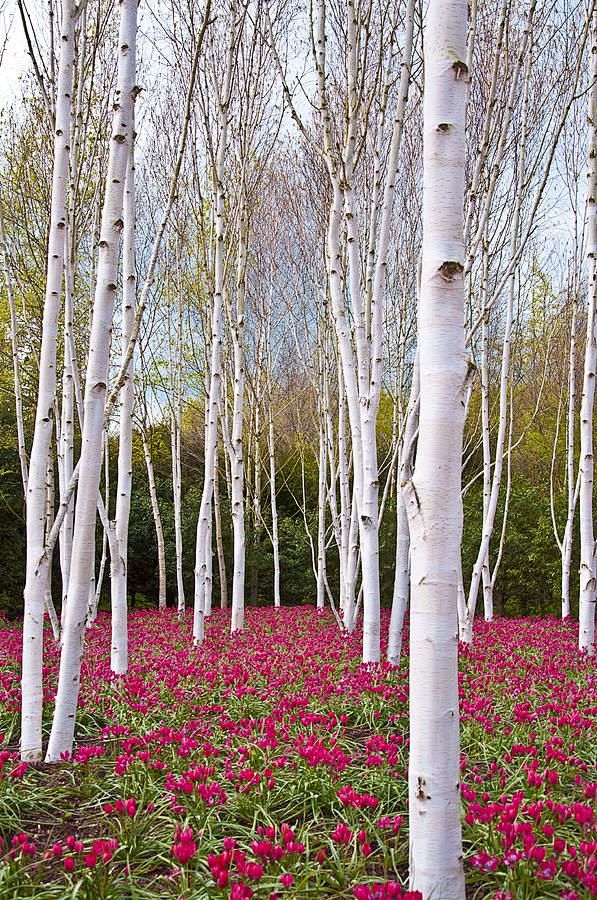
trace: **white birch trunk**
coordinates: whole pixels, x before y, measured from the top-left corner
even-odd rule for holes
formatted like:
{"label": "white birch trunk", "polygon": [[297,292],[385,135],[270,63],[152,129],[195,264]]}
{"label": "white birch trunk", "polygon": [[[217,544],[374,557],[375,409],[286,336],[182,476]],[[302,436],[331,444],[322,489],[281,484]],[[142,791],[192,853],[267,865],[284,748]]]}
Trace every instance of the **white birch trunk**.
{"label": "white birch trunk", "polygon": [[181,457],[182,394],[183,336],[183,301],[180,284],[178,296],[178,309],[174,374],[174,408],[172,416],[172,465],[174,508],[175,542],[177,591],[177,605],[178,613],[182,615],[185,611],[186,605],[183,576],[183,544],[181,515],[182,511],[182,480]]}
{"label": "white birch trunk", "polygon": [[[134,355],[130,356],[126,378],[121,389],[120,408],[118,470],[115,521],[115,531],[117,558],[111,557],[111,607],[112,611],[111,658],[111,668],[116,675],[124,675],[128,669],[128,626],[127,622],[128,582],[128,532],[131,500],[132,482],[133,418],[135,393],[134,374]],[[136,295],[136,263],[135,248],[136,232],[134,140],[134,111],[133,107],[123,209],[124,233],[123,244],[122,356],[123,360],[127,353],[135,317]]]}
{"label": "white birch trunk", "polygon": [[326,581],[326,540],[325,521],[327,474],[327,457],[325,440],[324,423],[320,420],[319,435],[318,478],[318,519],[317,542],[317,581],[316,606],[318,610],[323,610],[325,605]]}
{"label": "white birch trunk", "polygon": [[340,511],[340,536],[341,540],[340,549],[340,607],[347,629],[351,624],[356,600],[355,591],[356,553],[357,553],[356,540],[351,540],[351,515],[352,505],[350,487],[348,454],[346,428],[346,399],[341,365],[338,365],[338,460]]}
{"label": "white birch trunk", "polygon": [[[394,118],[385,181],[380,166],[380,149],[383,143],[387,96],[393,76],[391,66],[385,67],[382,81],[383,99],[376,149],[373,194],[370,213],[369,232],[370,237],[366,265],[362,264],[358,212],[355,191],[357,156],[356,150],[363,109],[360,82],[365,64],[360,43],[361,33],[366,27],[354,0],[347,0],[345,60],[346,84],[346,111],[345,134],[340,154],[336,148],[336,139],[332,132],[326,84],[326,36],[324,0],[317,0],[317,24],[314,46],[318,104],[323,135],[323,151],[328,170],[332,192],[328,223],[326,253],[328,280],[343,376],[345,385],[353,453],[353,487],[358,524],[362,572],[363,622],[363,662],[378,663],[380,654],[379,522],[376,422],[381,390],[383,309],[395,182],[410,75],[414,6],[412,0],[407,7],[405,37],[399,95]],[[349,291],[345,291],[342,282],[342,257],[340,237],[345,232]],[[351,610],[347,627],[354,627],[354,615]],[[352,318],[346,309],[350,297]],[[374,237],[377,233],[377,259]]]}
{"label": "white birch trunk", "polygon": [[245,533],[244,474],[242,436],[242,406],[244,390],[244,364],[242,358],[242,347],[240,342],[234,341],[234,365],[235,369],[234,384],[233,421],[230,449],[230,461],[232,485],[231,503],[232,507],[233,541],[233,569],[231,633],[242,630],[244,622],[245,562]]}
{"label": "white birch trunk", "polygon": [[513,393],[511,390],[510,395],[509,427],[507,457],[507,466],[506,487],[504,499],[504,506],[502,524],[497,556],[491,575],[491,583],[492,597],[502,560],[506,536],[511,492],[512,476],[512,442],[514,422],[513,399]]}
{"label": "white birch trunk", "polygon": [[180,615],[184,614],[186,606],[183,576],[183,555],[181,509],[182,505],[181,486],[181,451],[179,410],[176,405],[171,418],[171,438],[172,472],[174,508],[175,543],[177,594],[177,610]]}
{"label": "white birch trunk", "polygon": [[[176,267],[177,317],[176,332],[174,341],[170,335],[169,343],[170,383],[172,395],[171,424],[170,430],[171,442],[171,461],[173,496],[177,593],[177,608],[179,615],[185,614],[186,604],[183,576],[182,506],[181,436],[182,424],[182,379],[183,357],[183,304],[180,265],[180,253],[179,242],[177,238],[176,253]],[[168,309],[169,333],[171,328],[171,313]]]}
{"label": "white birch trunk", "polygon": [[397,533],[395,574],[387,653],[388,661],[395,666],[400,664],[404,619],[410,595],[410,533],[408,517],[404,496],[401,486],[408,481],[412,473],[412,466],[411,462],[414,443],[418,427],[418,411],[420,391],[420,377],[419,354],[417,349],[415,356],[409,402],[399,463],[400,487],[397,492]]}
{"label": "white birch trunk", "polygon": [[457,594],[462,528],[461,470],[464,417],[464,386],[467,368],[464,343],[464,264],[463,217],[465,150],[465,116],[468,75],[466,63],[467,0],[430,0],[425,31],[425,85],[423,115],[423,248],[418,334],[421,387],[418,447],[414,476],[405,487],[410,524],[411,542],[409,826],[410,856],[410,889],[420,891],[424,899],[465,900],[460,814],[460,791]]}
{"label": "white birch trunk", "polygon": [[[512,328],[513,324],[516,278],[516,268],[509,277],[500,378],[499,411],[499,420],[494,459],[493,475],[489,500],[484,499],[484,513],[482,537],[469,588],[466,617],[461,629],[461,639],[468,644],[472,641],[475,612],[483,567],[488,567],[484,583],[485,620],[491,621],[493,614],[492,590],[489,566],[489,550],[494,527],[501,485],[508,418],[508,392],[510,373],[510,363]],[[521,133],[518,148],[518,172],[516,196],[511,226],[510,259],[514,261],[517,253],[526,170],[525,157],[529,95],[530,52],[527,61],[523,97]],[[485,305],[484,318],[487,313],[487,305]]]}
{"label": "white birch trunk", "polygon": [[275,440],[272,401],[270,394],[268,432],[268,444],[270,484],[270,497],[272,524],[272,545],[273,555],[274,577],[273,587],[274,589],[274,607],[278,609],[281,605],[280,584],[279,528],[278,521],[276,477]]}
{"label": "white birch trunk", "polygon": [[222,95],[219,105],[219,134],[214,175],[215,215],[214,289],[211,318],[211,344],[210,377],[206,414],[206,433],[204,457],[204,482],[197,526],[193,628],[193,642],[200,645],[204,638],[205,597],[207,573],[208,535],[211,526],[217,434],[218,411],[221,395],[222,382],[221,357],[225,248],[225,188],[224,184],[225,160],[228,138],[229,114],[228,108],[234,56],[234,40],[232,36],[228,48]]}
{"label": "white birch trunk", "polygon": [[[46,536],[50,532],[54,518],[55,494],[54,463],[53,449],[51,442],[49,450],[47,462],[46,481],[46,513],[45,511],[46,525],[45,530]],[[55,610],[52,597],[52,553],[50,551],[47,571],[47,575],[44,599],[45,607],[51,622],[54,636],[56,640],[60,640],[60,627]]]}
{"label": "white birch trunk", "polygon": [[[252,509],[253,531],[253,556],[256,563],[259,548],[261,532],[262,514],[261,494],[262,486],[262,472],[261,449],[261,394],[260,385],[258,380],[255,393],[255,400],[254,427],[255,427],[253,448],[254,452],[253,467],[253,496]],[[250,600],[256,603],[258,594],[258,566],[254,564],[251,571]]]}
{"label": "white birch trunk", "polygon": [[570,584],[574,519],[577,499],[575,485],[576,481],[575,472],[575,432],[576,410],[576,353],[577,331],[577,310],[576,295],[573,299],[569,359],[568,396],[568,410],[566,440],[567,502],[567,515],[561,547],[561,610],[562,620],[570,616]]}
{"label": "white birch trunk", "polygon": [[[242,193],[239,230],[238,253],[236,285],[236,308],[234,316],[229,303],[229,318],[233,345],[234,365],[234,379],[232,433],[229,448],[232,485],[233,561],[233,576],[231,622],[231,633],[242,630],[244,623],[246,553],[245,522],[245,499],[243,445],[243,417],[245,366],[243,345],[248,244],[248,227],[245,188],[244,182],[240,189]],[[256,447],[258,445],[259,432],[256,429]]]}
{"label": "white birch trunk", "polygon": [[[489,397],[489,333],[488,312],[486,308],[488,271],[488,249],[486,235],[483,250],[483,266],[481,292],[481,316],[482,320],[481,333],[481,361],[480,368],[482,439],[483,453],[483,522],[487,521],[490,506],[492,481],[491,476],[490,410]],[[482,563],[482,583],[485,620],[490,622],[493,617],[493,599],[491,587],[489,548]]]}
{"label": "white birch trunk", "polygon": [[159,583],[158,606],[160,610],[166,609],[167,603],[166,584],[165,544],[156,486],[154,468],[149,443],[144,429],[142,435],[142,440],[148,478],[149,490],[157,542]]}
{"label": "white birch trunk", "polygon": [[[72,365],[73,321],[73,276],[72,259],[67,259],[65,269],[64,341],[64,355],[62,401],[59,456],[61,461],[59,468],[59,477],[60,491],[61,497],[71,479],[74,468],[74,414],[74,377]],[[70,500],[60,532],[60,560],[62,580],[62,594],[61,598],[62,610],[61,617],[64,624],[70,574],[74,520],[74,495]],[[65,255],[70,256],[69,230],[65,228]]]}
{"label": "white birch trunk", "polygon": [[204,615],[207,619],[211,614],[212,608],[213,588],[213,506],[208,524],[206,540],[205,562],[206,560],[205,579]]}
{"label": "white birch trunk", "polygon": [[24,496],[27,497],[28,489],[28,466],[24,427],[18,339],[18,323],[12,276],[5,233],[2,206],[0,201],[0,256],[6,293],[9,305],[11,346],[12,353],[15,403],[15,413],[17,429],[17,442]]}
{"label": "white birch trunk", "polygon": [[388,662],[396,666],[400,664],[404,618],[408,604],[410,585],[410,538],[408,517],[402,493],[399,489],[396,499],[397,506],[396,519],[397,536],[396,545],[396,562],[391,613],[389,629],[387,654]]}
{"label": "white birch trunk", "polygon": [[123,200],[135,95],[137,7],[136,0],[120,0],[121,15],[119,40],[118,77],[101,230],[96,287],[85,394],[85,408],[70,583],[55,709],[47,755],[47,762],[60,760],[63,754],[72,752],[80,679],[84,632],[92,559],[91,546],[94,539],[96,511],[102,461],[102,438],[107,390],[111,330],[117,279],[119,243],[123,225]]}
{"label": "white birch trunk", "polygon": [[[91,627],[95,622],[100,601],[108,552],[108,537],[106,529],[102,526],[102,549],[98,574],[96,580],[95,573],[95,563],[96,559],[95,548],[95,527],[94,530],[93,541],[91,550],[92,554],[92,572],[89,587],[89,594],[86,627]],[[105,428],[103,439],[104,467],[104,494],[105,498],[104,505],[105,509],[109,511],[110,489],[110,462],[108,432]]]}
{"label": "white birch trunk", "polygon": [[219,487],[219,475],[217,455],[217,447],[214,469],[214,515],[216,539],[216,546],[218,561],[218,567],[220,590],[220,609],[226,609],[228,605],[228,585],[223,540],[221,517],[221,509]]}
{"label": "white birch trunk", "polygon": [[594,475],[593,422],[595,383],[597,363],[597,9],[593,14],[591,26],[591,43],[589,109],[587,204],[587,248],[589,277],[587,327],[580,420],[580,477],[579,500],[580,528],[580,584],[579,607],[579,649],[590,655],[594,654],[595,611],[596,593],[595,544],[593,518],[593,487]]}
{"label": "white birch trunk", "polygon": [[27,561],[24,600],[21,733],[21,758],[26,761],[41,760],[42,746],[41,729],[43,694],[42,688],[43,616],[47,574],[46,566],[40,563],[44,547],[45,515],[45,487],[47,458],[52,436],[56,385],[56,359],[57,331],[61,300],[66,218],[66,194],[68,179],[70,119],[74,50],[74,3],[70,0],[63,0],[62,24],[55,119],[54,155],[47,269],[40,358],[40,371],[36,417],[29,471],[27,501]]}

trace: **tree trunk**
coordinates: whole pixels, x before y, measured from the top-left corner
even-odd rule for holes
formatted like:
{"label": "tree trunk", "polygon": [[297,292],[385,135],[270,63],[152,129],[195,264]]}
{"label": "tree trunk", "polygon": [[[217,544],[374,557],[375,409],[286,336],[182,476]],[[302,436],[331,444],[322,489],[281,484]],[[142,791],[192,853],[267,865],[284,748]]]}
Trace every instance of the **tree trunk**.
{"label": "tree trunk", "polygon": [[158,500],[154,469],[149,444],[144,430],[142,436],[143,447],[148,479],[149,490],[157,542],[159,582],[158,607],[161,610],[167,608],[166,581],[165,544],[161,517]]}
{"label": "tree trunk", "polygon": [[[490,622],[493,617],[492,590],[489,569],[489,550],[495,522],[503,472],[504,450],[507,432],[511,344],[514,309],[516,277],[516,267],[509,276],[500,379],[499,408],[499,420],[494,459],[494,465],[490,496],[484,503],[483,531],[479,551],[473,570],[469,589],[466,618],[461,634],[461,639],[469,644],[472,640],[475,611],[483,567],[487,567],[484,584],[485,619]],[[517,256],[523,197],[526,173],[525,158],[529,94],[531,41],[529,44],[523,93],[521,133],[518,144],[518,171],[516,197],[511,225],[510,258],[512,263]],[[530,29],[530,18],[526,24]]]}
{"label": "tree trunk", "polygon": [[[244,170],[241,176],[241,204],[239,230],[236,287],[236,308],[234,313],[228,303],[228,313],[233,345],[234,367],[234,382],[232,431],[229,449],[232,483],[232,494],[231,498],[233,533],[233,575],[231,625],[231,633],[242,630],[244,623],[246,553],[245,520],[245,497],[243,443],[243,416],[245,373],[245,363],[243,346],[248,245],[248,235],[247,200],[245,191]],[[255,438],[258,447],[258,431]]]}
{"label": "tree trunk", "polygon": [[463,900],[465,895],[460,817],[460,790],[457,597],[462,527],[461,471],[466,369],[464,341],[464,265],[463,218],[465,150],[465,116],[468,74],[466,64],[467,0],[430,0],[425,31],[425,85],[423,115],[423,246],[418,331],[421,389],[418,447],[414,476],[405,486],[411,539],[410,690],[409,830],[410,852],[410,889],[420,891],[424,899]]}
{"label": "tree trunk", "polygon": [[[113,672],[118,675],[126,674],[128,667],[127,583],[128,563],[128,537],[132,484],[133,417],[135,393],[134,374],[134,355],[131,355],[128,365],[126,379],[121,389],[120,405],[118,469],[115,527],[117,558],[111,558],[111,589],[112,623],[111,666]],[[134,109],[131,124],[131,137],[126,175],[123,214],[124,225],[123,262],[122,359],[126,357],[135,317],[136,291],[135,239],[136,233],[134,139]]]}
{"label": "tree trunk", "polygon": [[10,328],[13,365],[16,422],[17,428],[17,442],[24,496],[27,497],[28,489],[28,465],[24,429],[23,411],[19,356],[18,339],[18,324],[12,277],[4,227],[2,204],[0,200],[0,252],[5,288],[9,305],[10,317]]}
{"label": "tree trunk", "polygon": [[102,440],[109,368],[110,339],[118,268],[118,252],[123,223],[124,186],[132,131],[133,108],[135,96],[137,0],[120,0],[121,17],[119,40],[118,81],[114,104],[113,126],[108,165],[99,251],[97,278],[85,393],[85,412],[83,428],[70,583],[55,709],[47,755],[47,762],[57,761],[72,749],[80,680],[83,641],[92,559],[91,547],[94,539],[96,512],[102,460]]}
{"label": "tree trunk", "polygon": [[566,440],[567,500],[567,516],[561,548],[561,608],[562,620],[570,616],[570,583],[574,520],[577,498],[576,494],[575,457],[576,383],[577,304],[576,293],[573,298],[573,304],[570,341],[569,360],[568,397],[568,410]]}
{"label": "tree trunk", "polygon": [[275,450],[275,440],[272,403],[272,399],[270,394],[269,409],[268,440],[269,466],[270,478],[270,496],[272,523],[272,542],[274,573],[274,607],[277,608],[281,607],[280,585],[279,529],[278,524]]}
{"label": "tree trunk", "polygon": [[225,161],[228,137],[230,92],[234,57],[234,37],[231,36],[228,48],[222,95],[218,105],[219,119],[219,133],[214,173],[215,217],[214,287],[211,316],[211,341],[210,378],[208,391],[206,415],[206,435],[204,455],[204,482],[197,526],[196,545],[193,638],[195,644],[202,644],[204,636],[205,598],[207,574],[208,535],[211,525],[217,438],[218,408],[220,403],[222,382],[221,359],[222,327],[225,254]]}
{"label": "tree trunk", "polygon": [[[318,519],[317,542],[317,583],[316,604],[317,610],[323,610],[325,605],[326,561],[326,537],[325,522],[327,473],[325,435],[323,421],[320,421],[319,434],[318,479]],[[322,418],[322,412],[319,417]]]}
{"label": "tree trunk", "polygon": [[218,566],[220,589],[220,609],[226,609],[228,605],[228,587],[222,530],[220,497],[219,486],[219,474],[216,447],[216,455],[214,467],[214,512]]}
{"label": "tree trunk", "polygon": [[591,44],[589,110],[587,206],[587,246],[589,277],[588,290],[588,307],[583,386],[580,420],[580,479],[579,502],[580,526],[580,585],[579,608],[579,649],[593,656],[594,648],[596,585],[594,528],[593,523],[593,491],[594,469],[593,442],[593,419],[597,353],[597,27],[597,11],[593,12],[591,27]]}
{"label": "tree trunk", "polygon": [[[410,589],[410,533],[408,515],[402,490],[398,489],[396,498],[397,508],[397,537],[394,588],[388,640],[388,661],[394,665],[399,665],[401,652],[404,617],[408,604]],[[411,477],[414,446],[418,425],[418,416],[420,389],[420,377],[419,354],[417,349],[415,356],[409,402],[399,463],[400,486]]]}
{"label": "tree trunk", "polygon": [[70,122],[74,48],[74,3],[70,0],[64,0],[63,9],[55,120],[54,160],[44,308],[37,408],[29,471],[26,514],[27,562],[24,598],[21,734],[21,758],[26,761],[41,760],[42,748],[41,730],[43,697],[42,680],[44,598],[47,580],[47,562],[40,564],[44,547],[45,517],[45,493],[47,458],[52,439],[56,382],[56,354],[58,321],[61,302],[66,216],[66,194],[68,179]]}

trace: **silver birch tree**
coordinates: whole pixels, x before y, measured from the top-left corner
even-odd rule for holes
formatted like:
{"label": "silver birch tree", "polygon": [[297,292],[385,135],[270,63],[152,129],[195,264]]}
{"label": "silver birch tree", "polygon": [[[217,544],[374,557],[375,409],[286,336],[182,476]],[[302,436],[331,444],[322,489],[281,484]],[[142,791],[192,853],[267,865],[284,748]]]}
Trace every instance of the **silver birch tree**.
{"label": "silver birch tree", "polygon": [[465,177],[465,116],[468,74],[466,60],[467,0],[430,0],[424,38],[425,80],[423,115],[423,239],[418,334],[421,393],[418,445],[414,474],[404,487],[410,524],[411,546],[409,819],[410,887],[426,899],[463,900],[465,895],[460,817],[460,792],[457,593],[462,527],[461,468],[465,384],[467,368],[464,346],[464,267],[463,212]]}

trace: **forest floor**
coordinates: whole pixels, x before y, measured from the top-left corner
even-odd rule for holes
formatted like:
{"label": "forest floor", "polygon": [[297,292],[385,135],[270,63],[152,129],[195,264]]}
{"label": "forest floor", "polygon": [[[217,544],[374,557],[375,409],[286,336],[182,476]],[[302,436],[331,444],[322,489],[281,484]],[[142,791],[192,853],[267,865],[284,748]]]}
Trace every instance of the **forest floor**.
{"label": "forest floor", "polygon": [[[203,649],[191,648],[189,617],[180,622],[174,612],[134,612],[130,618],[130,672],[120,683],[109,673],[110,619],[102,614],[86,639],[75,758],[55,766],[18,763],[20,627],[6,623],[0,634],[0,898],[241,898],[378,898],[406,896],[407,836],[408,679],[406,657],[399,669],[359,665],[360,639],[342,637],[332,619],[309,608],[263,609],[247,610],[245,632],[230,638],[226,613],[211,616]],[[575,627],[552,619],[479,621],[474,645],[461,652],[462,783],[467,881],[469,897],[521,900],[588,897],[597,894],[595,823],[595,748],[590,731],[597,711],[591,660],[578,656]],[[45,668],[45,729],[49,728],[60,651],[48,632]]]}

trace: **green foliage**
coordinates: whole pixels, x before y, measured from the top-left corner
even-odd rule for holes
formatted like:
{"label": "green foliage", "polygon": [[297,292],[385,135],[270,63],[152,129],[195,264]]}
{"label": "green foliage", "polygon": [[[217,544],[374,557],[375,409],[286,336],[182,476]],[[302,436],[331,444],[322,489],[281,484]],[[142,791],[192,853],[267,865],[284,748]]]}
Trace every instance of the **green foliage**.
{"label": "green foliage", "polygon": [[[543,478],[538,481],[525,465],[518,465],[514,471],[503,557],[495,588],[495,612],[510,616],[560,613],[560,556],[552,531],[549,494]],[[0,407],[0,543],[2,550],[2,581],[0,585],[0,612],[12,617],[21,614],[25,559],[25,519],[19,461],[14,439],[16,428],[11,399],[8,395]],[[315,586],[310,545],[302,515],[296,503],[303,491],[300,467],[291,449],[280,451],[278,503],[282,602],[288,605],[314,601]],[[131,606],[155,605],[158,591],[157,545],[144,458],[137,435],[133,455],[133,485],[129,537],[129,594]],[[174,518],[170,463],[170,444],[167,429],[158,426],[150,436],[166,552],[168,604],[174,605],[176,597]],[[256,534],[251,514],[246,515],[247,564],[247,602],[273,603],[273,553],[267,528],[260,526]],[[193,593],[196,525],[202,486],[202,473],[194,460],[183,460],[183,494],[182,507],[183,565],[187,602],[192,601]],[[482,506],[482,486],[479,480],[467,492],[464,499],[463,571],[466,587],[479,547]],[[380,570],[382,605],[389,606],[392,598],[396,528],[395,491],[389,496],[380,531]],[[313,454],[305,454],[306,519],[313,540],[317,538],[317,468]],[[233,549],[230,508],[223,477],[220,483],[223,541],[230,590]],[[544,459],[549,443],[539,429],[531,429],[525,456]],[[328,580],[335,597],[338,591],[338,556],[333,539],[328,550]],[[492,567],[496,560],[503,517],[504,484],[499,502],[492,548]],[[572,563],[571,598],[574,610],[578,588],[577,540]],[[561,533],[565,516],[565,500],[560,490],[556,494],[556,513]],[[54,598],[60,598],[59,555],[55,552],[53,568]],[[219,604],[219,577],[214,535],[214,604]],[[106,610],[109,605],[109,561],[100,604]],[[116,484],[117,445],[111,447],[111,483]],[[266,523],[271,526],[266,480],[262,500]],[[102,548],[102,533],[98,523],[96,557],[98,566]]]}
{"label": "green foliage", "polygon": [[286,516],[281,520],[279,528],[280,549],[281,585],[281,594],[283,601],[290,603],[301,602],[306,599],[312,600],[314,596],[315,584],[312,567],[310,546],[302,522]]}
{"label": "green foliage", "polygon": [[[560,609],[561,574],[559,553],[554,538],[551,519],[549,495],[545,488],[537,486],[519,476],[512,485],[503,555],[495,587],[494,598],[496,614],[515,616],[558,614]],[[463,571],[466,587],[478,552],[482,521],[482,486],[479,481],[467,493],[464,500]],[[491,566],[495,564],[503,521],[504,499],[504,494],[499,501],[492,547]],[[571,586],[571,601],[573,608],[578,591],[578,558],[573,554]],[[560,509],[560,522],[565,513]]]}

